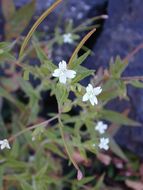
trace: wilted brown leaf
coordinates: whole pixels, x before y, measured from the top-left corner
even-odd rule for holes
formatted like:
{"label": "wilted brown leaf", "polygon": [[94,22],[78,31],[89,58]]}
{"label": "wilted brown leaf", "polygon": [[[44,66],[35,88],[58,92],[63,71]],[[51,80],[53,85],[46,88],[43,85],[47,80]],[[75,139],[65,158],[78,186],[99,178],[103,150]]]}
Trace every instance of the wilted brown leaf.
{"label": "wilted brown leaf", "polygon": [[73,155],[74,161],[75,159],[77,163],[81,164],[81,163],[85,165],[86,166],[88,166],[92,163],[91,162],[90,160],[85,158],[82,156],[81,155],[77,150],[76,153],[75,151]]}
{"label": "wilted brown leaf", "polygon": [[101,153],[100,152],[97,156],[97,157],[103,164],[108,165],[111,163],[111,157],[108,155]]}

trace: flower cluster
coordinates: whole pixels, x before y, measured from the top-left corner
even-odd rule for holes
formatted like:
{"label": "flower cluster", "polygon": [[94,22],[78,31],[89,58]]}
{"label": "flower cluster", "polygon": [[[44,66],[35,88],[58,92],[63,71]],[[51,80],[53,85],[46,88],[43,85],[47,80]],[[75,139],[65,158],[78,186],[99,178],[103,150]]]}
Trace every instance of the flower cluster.
{"label": "flower cluster", "polygon": [[[53,73],[52,74],[53,77],[55,77],[59,78],[59,82],[63,84],[66,84],[67,80],[71,80],[71,79],[75,78],[76,74],[77,74],[76,71],[68,69],[65,61],[61,61],[59,64],[59,68],[55,69]],[[82,100],[83,102],[88,101],[90,102],[92,106],[95,106],[93,105],[98,104],[97,96],[102,92],[102,88],[99,86],[94,88],[91,84],[88,84],[87,88],[86,86],[86,93],[83,95]],[[101,137],[103,138],[100,138],[100,142],[98,146],[99,146],[100,149],[108,150],[109,148],[109,144],[108,146],[109,140],[108,138]],[[99,121],[95,127],[95,131],[96,130],[101,134],[103,134],[107,128],[107,125],[105,124],[101,121]],[[9,143],[7,139],[5,139],[0,141],[0,147],[2,151],[5,148],[11,149]],[[67,38],[71,35],[68,35],[68,37],[66,36],[65,39]]]}
{"label": "flower cluster", "polygon": [[[65,61],[61,61],[59,64],[59,68],[54,70],[53,74],[51,75],[54,77],[58,77],[60,83],[66,84],[68,78],[69,79],[73,79],[76,75],[76,71],[67,69],[67,65]],[[99,86],[94,88],[91,84],[88,84],[87,88],[86,86],[86,93],[83,95],[82,100],[83,102],[88,101],[90,102],[92,106],[95,106],[93,105],[98,104],[97,96],[102,92],[102,88]],[[100,149],[108,150],[109,148],[109,139],[107,138],[102,137],[101,139],[100,137],[100,142],[98,146],[99,146]],[[101,121],[99,121],[95,127],[95,130],[99,132],[100,134],[104,134],[106,129],[107,129],[107,125],[105,124]],[[68,34],[67,33],[64,37],[66,42],[70,41],[70,35]],[[92,145],[95,146],[95,145],[96,144]]]}
{"label": "flower cluster", "polygon": [[[59,64],[59,68],[54,70],[53,74],[52,75],[53,77],[57,77],[59,78],[59,82],[65,84],[67,81],[67,79],[73,79],[76,75],[76,71],[67,69],[67,65],[65,61],[61,61]],[[92,88],[94,87],[90,84],[88,84],[88,86],[86,88],[86,92],[83,97],[82,100],[84,102],[89,100],[90,102],[93,106],[98,103],[97,97],[96,96],[100,94],[102,91],[101,87]]]}
{"label": "flower cluster", "polygon": [[[104,134],[108,126],[106,125],[108,124],[105,124],[101,121],[99,121],[95,127],[95,130],[99,132],[99,134]],[[100,137],[100,142],[98,146],[99,146],[100,149],[108,150],[109,148],[109,138],[106,138],[102,137],[101,139]]]}

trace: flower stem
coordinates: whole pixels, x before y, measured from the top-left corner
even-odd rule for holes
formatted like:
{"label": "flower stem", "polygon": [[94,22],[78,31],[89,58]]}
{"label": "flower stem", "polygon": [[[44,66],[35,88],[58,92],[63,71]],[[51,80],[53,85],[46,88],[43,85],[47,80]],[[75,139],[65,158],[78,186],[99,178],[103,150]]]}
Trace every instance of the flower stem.
{"label": "flower stem", "polygon": [[19,136],[27,132],[40,126],[42,127],[44,125],[45,128],[45,125],[49,124],[50,122],[58,118],[59,114],[57,114],[57,115],[51,118],[50,119],[35,125],[29,126],[31,127],[26,128],[23,130],[17,133],[11,137],[10,137],[8,141],[12,141],[13,140]]}
{"label": "flower stem", "polygon": [[63,128],[63,124],[60,118],[60,116],[58,120],[59,122],[59,127],[62,139],[67,153],[70,160],[76,169],[79,170],[79,167],[78,166],[72,157],[68,148],[64,135]]}

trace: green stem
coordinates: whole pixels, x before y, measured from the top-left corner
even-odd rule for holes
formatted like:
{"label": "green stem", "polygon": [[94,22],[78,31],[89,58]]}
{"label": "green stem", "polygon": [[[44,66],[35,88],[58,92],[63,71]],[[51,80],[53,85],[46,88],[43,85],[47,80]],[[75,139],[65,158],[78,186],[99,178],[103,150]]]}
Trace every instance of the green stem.
{"label": "green stem", "polygon": [[71,155],[71,154],[68,148],[64,135],[63,128],[63,124],[60,118],[61,117],[58,117],[59,125],[59,127],[62,139],[66,150],[68,156],[70,160],[76,169],[76,170],[80,171],[79,167],[78,166],[75,161]]}
{"label": "green stem", "polygon": [[31,127],[26,128],[23,130],[17,133],[11,137],[10,137],[8,141],[12,141],[13,140],[19,136],[25,133],[26,132],[27,132],[40,126],[42,127],[44,124],[44,126],[48,124],[52,121],[56,119],[57,119],[59,114],[57,114],[57,115],[51,118],[50,119],[38,124],[30,126]]}

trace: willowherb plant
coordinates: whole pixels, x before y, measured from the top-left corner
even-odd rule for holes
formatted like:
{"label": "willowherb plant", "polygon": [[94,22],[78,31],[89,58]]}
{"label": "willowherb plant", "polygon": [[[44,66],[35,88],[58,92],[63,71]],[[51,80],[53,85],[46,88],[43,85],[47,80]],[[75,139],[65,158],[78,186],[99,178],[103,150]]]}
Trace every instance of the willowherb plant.
{"label": "willowherb plant", "polygon": [[[118,97],[121,99],[128,99],[126,88],[128,84],[138,87],[143,87],[143,85],[137,78],[125,77],[121,76],[128,64],[127,59],[122,60],[118,57],[110,63],[109,70],[105,70],[104,72],[95,74],[95,70],[90,70],[81,65],[90,54],[91,50],[87,50],[83,55],[78,56],[78,52],[83,46],[86,41],[96,30],[92,29],[81,41],[75,49],[69,61],[61,60],[57,66],[48,57],[37,38],[33,36],[31,45],[35,52],[41,64],[38,66],[30,66],[25,58],[29,56],[29,52],[26,48],[31,37],[36,29],[43,20],[62,0],[58,0],[45,12],[40,17],[33,26],[25,38],[20,51],[20,55],[18,60],[13,56],[12,51],[15,44],[11,44],[7,42],[0,43],[0,59],[3,65],[7,61],[12,61],[15,71],[17,67],[21,67],[22,73],[14,75],[18,87],[23,91],[28,99],[27,103],[23,103],[19,98],[8,91],[8,83],[15,85],[9,79],[8,81],[3,77],[1,81],[0,95],[9,101],[11,106],[10,112],[11,116],[10,127],[5,128],[5,122],[1,116],[1,133],[3,133],[3,139],[0,140],[0,149],[4,151],[0,156],[0,162],[1,166],[0,173],[1,177],[0,181],[1,189],[5,183],[7,188],[22,189],[24,190],[59,189],[67,188],[70,184],[72,190],[79,188],[87,189],[86,184],[90,182],[93,189],[96,189],[102,185],[103,177],[101,175],[100,184],[94,182],[95,176],[90,177],[86,174],[86,170],[82,167],[84,161],[88,161],[88,153],[90,152],[98,156],[101,150],[107,151],[109,149],[126,161],[127,159],[122,151],[113,139],[114,131],[110,132],[107,126],[113,123],[118,127],[124,125],[136,126],[141,124],[130,119],[124,114],[109,110],[105,107],[109,101]],[[47,91],[51,94],[47,98],[55,97],[56,101],[57,111],[48,113],[48,119],[42,118],[38,115],[41,111],[41,95],[43,91]],[[69,183],[69,180],[74,174],[73,169],[69,175],[62,176],[63,169],[61,159],[69,159],[75,168],[77,173],[77,179],[82,181],[72,180]],[[61,35],[64,43],[73,43],[72,35],[69,31]],[[40,83],[34,88],[29,81],[31,75],[36,78],[40,79]],[[90,83],[86,87],[81,84],[81,81],[88,76],[92,76]],[[73,110],[76,110],[76,114],[72,115]],[[10,149],[9,151],[3,150],[5,148]],[[81,30],[81,26],[75,30]]]}

